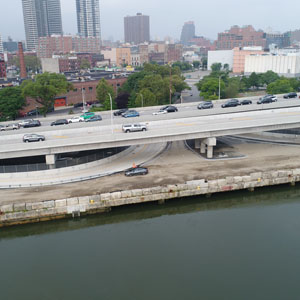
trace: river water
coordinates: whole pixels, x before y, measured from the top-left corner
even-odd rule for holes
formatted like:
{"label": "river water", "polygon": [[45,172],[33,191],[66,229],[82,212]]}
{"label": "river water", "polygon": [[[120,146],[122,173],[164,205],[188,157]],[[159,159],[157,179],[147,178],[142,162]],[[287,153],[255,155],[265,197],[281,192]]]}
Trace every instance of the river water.
{"label": "river water", "polygon": [[150,204],[133,206],[114,209],[111,213],[93,216],[76,220],[66,220],[0,229],[0,300],[24,300],[113,299],[137,300],[152,299],[174,300],[191,299],[252,299],[300,299],[300,186],[292,187],[285,186],[261,189],[251,193],[247,191],[214,195],[210,198],[203,197],[170,201],[164,205]]}

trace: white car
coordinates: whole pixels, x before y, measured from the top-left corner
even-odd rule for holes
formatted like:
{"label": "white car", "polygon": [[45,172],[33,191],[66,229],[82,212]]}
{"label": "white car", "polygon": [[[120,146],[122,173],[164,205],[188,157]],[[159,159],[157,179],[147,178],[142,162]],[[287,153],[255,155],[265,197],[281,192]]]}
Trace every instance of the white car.
{"label": "white car", "polygon": [[160,110],[156,112],[153,112],[153,115],[157,115],[166,114],[168,113],[167,110]]}
{"label": "white car", "polygon": [[84,118],[80,116],[76,116],[70,119],[68,119],[68,123],[73,123],[84,122]]}

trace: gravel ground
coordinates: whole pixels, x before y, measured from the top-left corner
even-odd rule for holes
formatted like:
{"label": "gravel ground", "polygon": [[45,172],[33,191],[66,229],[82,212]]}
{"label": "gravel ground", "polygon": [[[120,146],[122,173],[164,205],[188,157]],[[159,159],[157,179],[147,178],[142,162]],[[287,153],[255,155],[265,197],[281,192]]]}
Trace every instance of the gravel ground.
{"label": "gravel ground", "polygon": [[132,177],[127,178],[123,174],[119,174],[79,183],[61,185],[35,188],[29,188],[0,190],[0,204],[5,204],[13,202],[30,202],[61,199],[69,197],[82,196],[122,190],[132,189],[178,183],[184,183],[185,181],[199,179],[215,179],[230,176],[244,175],[253,172],[274,170],[279,169],[300,168],[300,146],[293,146],[270,144],[265,144],[234,141],[229,147],[224,146],[223,152],[229,149],[245,155],[241,158],[231,159],[226,159],[208,160],[193,152],[187,149],[183,142],[176,142],[171,145],[170,149],[148,165],[149,173],[147,176]]}

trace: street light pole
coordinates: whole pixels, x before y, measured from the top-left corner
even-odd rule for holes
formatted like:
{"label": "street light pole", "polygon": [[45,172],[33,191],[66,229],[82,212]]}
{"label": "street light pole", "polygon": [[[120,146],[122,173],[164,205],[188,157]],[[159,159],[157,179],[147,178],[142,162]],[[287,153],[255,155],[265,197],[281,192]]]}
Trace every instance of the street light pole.
{"label": "street light pole", "polygon": [[169,85],[170,93],[170,106],[172,103],[172,65],[170,65],[170,87]]}
{"label": "street light pole", "polygon": [[113,126],[113,115],[112,102],[112,98],[110,93],[108,93],[110,99],[111,113],[111,129],[112,135],[114,133]]}
{"label": "street light pole", "polygon": [[220,84],[221,76],[219,76],[219,95],[218,99],[220,100]]}

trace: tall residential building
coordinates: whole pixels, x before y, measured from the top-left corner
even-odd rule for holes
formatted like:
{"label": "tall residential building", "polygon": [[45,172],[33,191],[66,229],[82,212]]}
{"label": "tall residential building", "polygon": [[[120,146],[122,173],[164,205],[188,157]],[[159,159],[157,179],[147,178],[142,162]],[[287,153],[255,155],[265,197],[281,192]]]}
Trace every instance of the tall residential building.
{"label": "tall residential building", "polygon": [[138,12],[136,16],[126,16],[124,19],[124,27],[125,43],[132,43],[137,45],[145,42],[149,42],[150,40],[150,20],[149,16],[143,15],[139,13]]}
{"label": "tall residential building", "polygon": [[61,11],[60,0],[22,0],[23,8],[24,23],[25,29],[27,49],[30,50],[35,50],[38,44],[38,37],[49,36],[53,34],[62,34],[62,28]]}
{"label": "tall residential building", "polygon": [[187,45],[189,41],[193,39],[195,36],[195,26],[193,21],[188,21],[190,22],[185,22],[183,27],[182,29],[181,36],[180,40],[182,44]]}
{"label": "tall residential building", "polygon": [[101,39],[100,16],[99,0],[76,0],[77,22],[78,30],[78,34],[83,37],[95,37]]}

